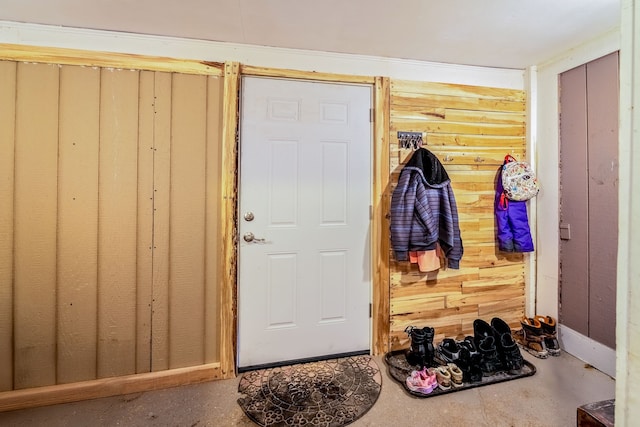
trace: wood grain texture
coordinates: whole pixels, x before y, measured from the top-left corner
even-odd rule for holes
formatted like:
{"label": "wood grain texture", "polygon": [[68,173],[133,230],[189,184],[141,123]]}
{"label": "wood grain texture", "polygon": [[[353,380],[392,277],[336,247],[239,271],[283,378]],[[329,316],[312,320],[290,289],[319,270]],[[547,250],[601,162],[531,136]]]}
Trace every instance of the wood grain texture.
{"label": "wood grain texture", "polygon": [[373,338],[372,349],[373,354],[385,354],[389,348],[389,302],[389,269],[388,256],[390,245],[388,222],[385,215],[389,208],[388,186],[389,182],[389,158],[388,145],[390,108],[389,104],[390,88],[390,79],[380,77],[375,79],[374,92],[375,111],[374,142],[374,162],[373,223],[372,238],[373,246],[372,255],[374,268],[373,273],[373,285],[372,334]]}
{"label": "wood grain texture", "polygon": [[0,412],[67,403],[84,400],[144,392],[166,388],[200,383],[222,378],[219,363],[147,373],[108,378],[69,384],[47,386],[9,392],[0,392]]}
{"label": "wood grain texture", "polygon": [[224,68],[222,127],[221,180],[220,235],[222,255],[220,259],[220,286],[219,290],[220,334],[220,364],[223,378],[235,377],[236,306],[235,301],[235,294],[237,275],[237,262],[236,258],[237,244],[236,240],[237,230],[236,218],[237,188],[237,141],[236,136],[238,121],[238,98],[240,79],[238,62],[226,62]]}
{"label": "wood grain texture", "polygon": [[179,59],[173,58],[109,52],[102,52],[74,49],[7,44],[0,44],[0,59],[56,64],[89,66],[125,69],[147,70],[196,74],[221,75],[222,64],[199,60]]}
{"label": "wood grain texture", "polygon": [[473,332],[473,319],[482,318],[488,321],[495,315],[516,326],[524,311],[524,295],[525,281],[524,258],[522,254],[508,254],[499,252],[495,241],[494,198],[496,174],[507,153],[521,159],[525,159],[525,95],[523,91],[436,83],[426,83],[392,80],[390,100],[390,178],[388,196],[392,194],[403,166],[410,158],[412,151],[398,146],[397,131],[424,132],[426,141],[424,146],[438,156],[449,174],[458,207],[461,234],[465,252],[459,270],[441,268],[438,272],[420,273],[417,267],[406,262],[397,262],[390,250],[390,288],[391,302],[390,349],[408,347],[409,341],[404,330],[408,325],[436,327],[436,341],[446,337],[460,337]]}
{"label": "wood grain texture", "polygon": [[292,79],[301,79],[319,81],[350,83],[374,84],[374,77],[368,76],[360,76],[343,74],[327,73],[312,71],[307,71],[284,69],[279,69],[240,64],[240,74],[250,76],[281,77]]}

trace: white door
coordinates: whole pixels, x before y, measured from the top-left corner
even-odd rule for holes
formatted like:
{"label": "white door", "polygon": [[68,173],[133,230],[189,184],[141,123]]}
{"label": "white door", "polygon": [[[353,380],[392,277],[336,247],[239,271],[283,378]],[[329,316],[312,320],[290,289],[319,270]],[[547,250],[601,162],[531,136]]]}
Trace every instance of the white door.
{"label": "white door", "polygon": [[238,366],[242,368],[369,350],[370,346],[370,250],[369,243],[371,188],[371,88],[364,86],[246,77],[242,81],[240,141],[239,223]]}

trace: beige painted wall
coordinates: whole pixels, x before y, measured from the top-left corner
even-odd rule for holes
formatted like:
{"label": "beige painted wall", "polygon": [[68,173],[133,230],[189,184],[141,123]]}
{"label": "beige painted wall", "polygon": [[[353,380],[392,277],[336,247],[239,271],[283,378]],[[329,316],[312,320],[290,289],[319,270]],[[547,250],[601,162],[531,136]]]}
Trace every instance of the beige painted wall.
{"label": "beige painted wall", "polygon": [[0,390],[23,389],[219,362],[218,313],[219,207],[207,201],[219,200],[222,79],[216,76],[8,61],[0,61],[0,116],[3,122],[0,239]]}

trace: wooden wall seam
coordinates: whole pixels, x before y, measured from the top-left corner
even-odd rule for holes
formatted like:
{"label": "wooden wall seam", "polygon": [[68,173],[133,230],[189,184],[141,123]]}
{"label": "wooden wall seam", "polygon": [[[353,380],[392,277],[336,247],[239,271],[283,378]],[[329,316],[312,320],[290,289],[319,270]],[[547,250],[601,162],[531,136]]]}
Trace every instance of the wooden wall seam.
{"label": "wooden wall seam", "polygon": [[0,43],[0,60],[21,61],[61,65],[76,65],[93,67],[171,72],[187,74],[222,76],[222,64],[216,62],[188,59],[182,59],[135,54],[127,54],[123,53],[90,51],[75,49],[6,44]]}
{"label": "wooden wall seam", "polygon": [[388,221],[385,215],[388,211],[389,155],[390,78],[376,77],[374,85],[374,161],[374,200],[373,233],[372,237],[373,247],[372,255],[373,261],[373,274],[372,347],[373,354],[385,354],[389,349],[389,328],[390,324],[389,297],[389,261],[388,257],[390,244],[389,238]]}
{"label": "wooden wall seam", "polygon": [[221,281],[219,302],[220,306],[220,361],[223,378],[235,377],[235,351],[236,321],[235,298],[237,274],[236,248],[237,228],[236,222],[237,198],[237,134],[240,76],[240,67],[238,62],[227,62],[224,66],[224,74],[222,127],[221,188],[222,192],[220,218],[222,249],[220,271],[222,276]]}

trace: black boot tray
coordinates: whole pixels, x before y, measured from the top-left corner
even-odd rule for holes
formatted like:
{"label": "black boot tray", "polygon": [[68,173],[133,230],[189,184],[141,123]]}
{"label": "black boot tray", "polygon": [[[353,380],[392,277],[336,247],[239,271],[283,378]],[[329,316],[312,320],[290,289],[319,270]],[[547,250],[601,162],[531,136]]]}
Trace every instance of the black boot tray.
{"label": "black boot tray", "polygon": [[524,364],[520,372],[516,374],[511,374],[501,371],[489,376],[483,376],[481,381],[472,383],[465,382],[459,387],[452,387],[448,390],[444,390],[438,387],[430,393],[426,394],[410,390],[406,383],[406,378],[409,377],[412,371],[418,367],[410,365],[407,361],[405,356],[406,350],[398,350],[390,352],[385,355],[385,361],[388,367],[390,375],[404,386],[407,392],[414,396],[424,398],[441,395],[491,384],[503,382],[534,375],[536,371],[535,366],[524,359]]}

